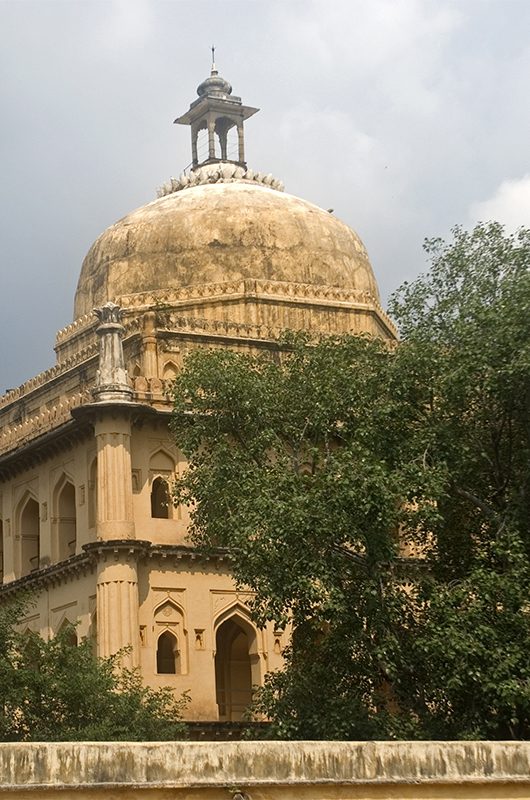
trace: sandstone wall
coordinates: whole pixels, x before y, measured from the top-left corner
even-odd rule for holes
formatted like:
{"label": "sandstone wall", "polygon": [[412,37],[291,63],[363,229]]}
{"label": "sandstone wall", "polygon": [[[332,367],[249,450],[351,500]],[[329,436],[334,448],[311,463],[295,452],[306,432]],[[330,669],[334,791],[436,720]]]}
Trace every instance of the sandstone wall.
{"label": "sandstone wall", "polygon": [[530,798],[530,744],[519,742],[253,742],[214,743],[177,742],[173,743],[84,743],[0,744],[0,791],[4,798],[55,800],[68,798],[162,800],[171,798],[245,800],[349,800],[421,798],[425,800],[465,798],[481,799]]}

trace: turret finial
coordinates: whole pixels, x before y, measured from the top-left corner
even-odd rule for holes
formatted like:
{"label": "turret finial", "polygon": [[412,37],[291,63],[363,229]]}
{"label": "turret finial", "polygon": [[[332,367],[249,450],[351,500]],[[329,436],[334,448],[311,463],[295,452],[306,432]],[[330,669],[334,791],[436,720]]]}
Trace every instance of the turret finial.
{"label": "turret finial", "polygon": [[215,45],[212,45],[211,48],[212,56],[211,75],[216,75],[217,71],[215,63]]}

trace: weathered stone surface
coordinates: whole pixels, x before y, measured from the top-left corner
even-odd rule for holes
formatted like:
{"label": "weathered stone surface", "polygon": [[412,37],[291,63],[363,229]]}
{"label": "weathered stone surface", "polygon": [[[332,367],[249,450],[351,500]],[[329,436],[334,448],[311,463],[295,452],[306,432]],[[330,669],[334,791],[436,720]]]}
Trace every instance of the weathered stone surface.
{"label": "weathered stone surface", "polygon": [[379,298],[378,289],[364,245],[351,229],[331,214],[306,201],[261,185],[244,182],[232,182],[197,186],[161,198],[133,212],[106,230],[95,242],[84,260],[76,294],[74,314],[76,319],[110,299],[138,292],[252,278],[332,286],[369,292],[376,302]]}
{"label": "weathered stone surface", "polygon": [[252,798],[365,798],[444,797],[505,798],[530,797],[530,744],[521,742],[267,742],[199,743],[178,742],[174,743],[88,743],[0,744],[0,789],[6,795],[32,790],[31,797],[74,789],[80,793],[90,789],[90,796],[109,796],[108,790],[119,791],[121,796],[136,796],[148,792],[150,798],[169,797],[167,789],[194,796],[231,797],[238,791]]}

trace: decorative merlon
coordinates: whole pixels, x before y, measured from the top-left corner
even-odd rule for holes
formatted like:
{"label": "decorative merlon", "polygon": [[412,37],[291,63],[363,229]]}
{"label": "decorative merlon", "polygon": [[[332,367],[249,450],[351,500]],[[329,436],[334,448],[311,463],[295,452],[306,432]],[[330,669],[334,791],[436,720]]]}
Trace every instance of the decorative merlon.
{"label": "decorative merlon", "polygon": [[96,402],[127,402],[132,400],[132,390],[129,384],[124,358],[122,340],[124,328],[121,322],[122,312],[121,307],[111,302],[93,310],[100,322],[96,330],[99,340],[99,366],[96,376],[96,383],[93,393]]}
{"label": "decorative merlon", "polygon": [[44,408],[18,423],[2,425],[0,431],[0,455],[19,448],[39,436],[63,425],[72,419],[72,410],[86,404],[90,399],[86,392],[77,392],[59,400],[50,408]]}
{"label": "decorative merlon", "polygon": [[284,183],[270,174],[258,172],[240,165],[228,162],[217,162],[219,163],[208,164],[194,169],[187,173],[183,173],[177,178],[172,178],[156,190],[158,198],[192,187],[206,184],[242,182],[256,184],[280,191],[284,190]]}

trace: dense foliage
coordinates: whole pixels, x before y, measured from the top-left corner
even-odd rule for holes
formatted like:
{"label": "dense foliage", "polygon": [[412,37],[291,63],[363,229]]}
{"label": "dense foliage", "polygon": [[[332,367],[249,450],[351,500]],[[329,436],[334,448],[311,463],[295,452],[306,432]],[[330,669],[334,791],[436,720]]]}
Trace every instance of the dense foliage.
{"label": "dense foliage", "polygon": [[23,611],[23,603],[0,608],[0,741],[55,741],[170,740],[184,737],[184,726],[180,721],[186,698],[176,699],[170,689],[154,690],[143,686],[139,673],[120,668],[120,655],[106,659],[94,658],[91,642],[85,638],[77,647],[72,641],[74,629],[65,627],[51,641],[46,641],[36,634],[20,632],[15,623]]}
{"label": "dense foliage", "polygon": [[255,592],[255,620],[293,626],[284,671],[269,676],[255,706],[273,720],[272,735],[297,738],[435,737],[506,738],[530,736],[530,583],[530,230],[508,237],[494,222],[469,232],[456,228],[450,245],[436,239],[425,244],[432,263],[429,273],[396,292],[391,309],[402,333],[398,347],[365,337],[323,338],[317,341],[303,335],[286,337],[273,354],[251,356],[222,350],[193,352],[175,385],[174,433],[191,466],[176,486],[175,500],[191,504],[193,540],[203,548],[228,547],[237,581]]}

